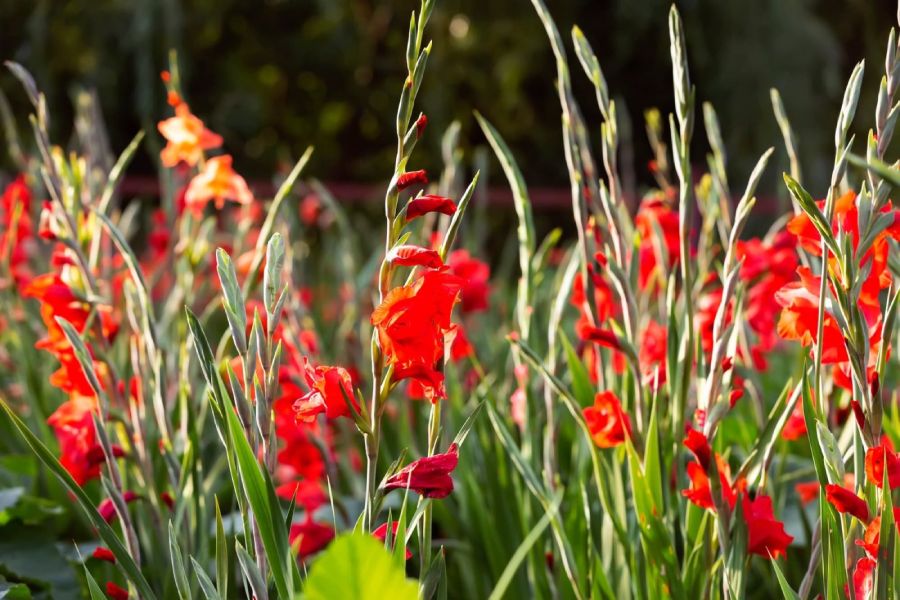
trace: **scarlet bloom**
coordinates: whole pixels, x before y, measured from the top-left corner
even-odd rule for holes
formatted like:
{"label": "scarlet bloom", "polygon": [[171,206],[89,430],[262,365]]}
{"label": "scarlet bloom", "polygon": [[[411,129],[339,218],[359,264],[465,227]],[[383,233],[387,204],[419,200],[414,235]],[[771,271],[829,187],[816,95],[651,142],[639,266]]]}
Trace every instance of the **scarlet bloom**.
{"label": "scarlet bloom", "polygon": [[328,419],[351,415],[348,402],[358,409],[358,404],[354,396],[350,374],[344,368],[336,366],[320,366],[312,367],[304,357],[304,377],[309,388],[308,392],[295,401],[293,406],[298,420],[308,422],[313,421],[316,415],[324,413]]}
{"label": "scarlet bloom", "polygon": [[403,190],[413,185],[418,184],[424,185],[428,183],[428,178],[425,170],[418,170],[416,171],[406,172],[398,176],[396,183],[397,190]]}
{"label": "scarlet bloom", "polygon": [[[387,529],[387,523],[384,523],[372,532],[372,535],[384,543],[386,539]],[[392,550],[396,542],[396,538],[399,522],[394,520],[391,525],[392,533]],[[412,556],[412,554],[407,547],[405,551],[405,557],[408,561]]]}
{"label": "scarlet bloom", "polygon": [[292,547],[296,547],[298,555],[301,560],[306,558],[325,548],[333,539],[335,535],[334,530],[329,526],[315,522],[309,515],[305,521],[292,525],[289,532],[289,542]]}
{"label": "scarlet bloom", "polygon": [[797,401],[782,431],[781,436],[784,440],[792,441],[800,438],[806,435],[807,430],[802,401]]}
{"label": "scarlet bloom", "polygon": [[667,328],[651,319],[641,335],[641,343],[638,356],[644,383],[650,385],[663,385],[666,380],[667,332]]}
{"label": "scarlet bloom", "polygon": [[747,527],[748,537],[747,552],[769,558],[777,558],[786,554],[787,548],[794,538],[786,533],[783,523],[775,519],[771,497],[764,495],[759,495],[753,501],[745,494],[742,499],[743,516]]}
{"label": "scarlet bloom", "polygon": [[199,213],[208,202],[214,201],[217,209],[223,209],[225,200],[231,200],[237,203],[248,205],[253,202],[253,196],[244,179],[232,169],[232,158],[229,154],[211,158],[207,160],[201,172],[194,177],[189,184],[185,193],[185,202],[195,213]]}
{"label": "scarlet bloom", "polygon": [[[638,252],[639,268],[639,285],[641,289],[653,289],[657,285],[664,283],[664,270],[671,268],[680,257],[679,218],[678,213],[661,197],[653,197],[643,201],[635,218],[635,225],[640,241]],[[660,233],[663,239],[658,239]]]}
{"label": "scarlet bloom", "polygon": [[106,547],[99,546],[92,552],[92,558],[114,564],[116,563],[116,559],[114,554]]}
{"label": "scarlet bloom", "polygon": [[861,521],[865,523],[869,522],[869,512],[867,503],[854,492],[838,485],[828,484],[826,487],[826,499],[838,512],[851,514]]}
{"label": "scarlet bloom", "polygon": [[604,347],[610,348],[616,350],[621,350],[621,344],[618,338],[614,332],[596,327],[590,326],[582,328],[579,334],[582,340],[592,342]]}
{"label": "scarlet bloom", "polygon": [[162,151],[160,155],[163,166],[168,167],[174,167],[180,162],[184,162],[193,167],[201,160],[204,151],[220,147],[223,141],[222,137],[207,129],[199,118],[193,115],[186,103],[180,102],[175,107],[175,116],[162,121],[158,125],[158,130],[167,141],[167,145]]}
{"label": "scarlet bloom", "polygon": [[107,595],[113,600],[128,600],[129,596],[128,591],[122,588],[113,582],[107,582],[105,587]]}
{"label": "scarlet bloom", "polygon": [[458,445],[453,442],[445,453],[421,458],[411,463],[389,478],[383,486],[386,491],[397,489],[411,489],[426,498],[445,498],[453,489],[453,481],[449,474],[456,468],[458,461]]}
{"label": "scarlet bloom", "polygon": [[[686,470],[690,483],[690,488],[681,491],[683,496],[699,507],[715,512],[716,510],[712,495],[712,491],[708,471],[697,462],[691,462],[686,465]],[[723,498],[732,509],[735,505],[737,496],[735,488],[730,481],[730,467],[719,454],[715,454],[716,465],[719,475],[720,486]]]}
{"label": "scarlet bloom", "polygon": [[436,269],[443,266],[443,262],[438,252],[434,250],[413,245],[401,245],[392,249],[387,256],[387,260],[395,265],[406,266],[418,266]]}
{"label": "scarlet bloom", "polygon": [[382,350],[392,363],[420,362],[433,365],[443,354],[444,334],[451,329],[450,314],[456,301],[463,281],[445,271],[428,270],[410,285],[395,288],[389,292],[382,303],[373,312],[371,322],[377,328],[379,340]]}
{"label": "scarlet bloom", "polygon": [[433,194],[428,194],[413,199],[408,202],[406,209],[406,220],[409,221],[429,213],[435,212],[447,215],[452,215],[457,211],[457,206],[455,202],[449,198]]}
{"label": "scarlet bloom", "polygon": [[865,460],[865,466],[867,478],[878,488],[882,488],[884,479],[885,465],[887,466],[888,481],[891,489],[900,488],[900,456],[883,443],[881,445],[870,448],[866,453]]}
{"label": "scarlet bloom", "polygon": [[[876,566],[876,559],[868,557],[862,557],[857,562],[855,566],[852,578],[854,589],[854,597],[861,600],[866,600],[871,597],[874,587],[874,574]],[[845,589],[847,595],[849,598],[849,591]]]}
{"label": "scarlet bloom", "polygon": [[799,498],[801,505],[805,505],[818,498],[820,485],[818,481],[812,481],[810,482],[803,482],[795,484],[795,490]]}
{"label": "scarlet bloom", "polygon": [[447,263],[452,273],[458,277],[464,282],[461,289],[461,309],[463,313],[468,313],[482,311],[488,308],[490,268],[488,264],[472,256],[466,249],[458,249],[450,253]]}
{"label": "scarlet bloom", "polygon": [[596,394],[593,406],[583,408],[583,414],[593,442],[600,448],[611,448],[623,443],[626,439],[631,437],[632,430],[629,416],[623,411],[620,400],[612,391],[605,391]]}
{"label": "scarlet bloom", "polygon": [[712,453],[711,448],[706,436],[700,431],[691,428],[686,432],[686,437],[683,443],[694,455],[697,461],[704,470],[708,470],[710,462],[710,458]]}

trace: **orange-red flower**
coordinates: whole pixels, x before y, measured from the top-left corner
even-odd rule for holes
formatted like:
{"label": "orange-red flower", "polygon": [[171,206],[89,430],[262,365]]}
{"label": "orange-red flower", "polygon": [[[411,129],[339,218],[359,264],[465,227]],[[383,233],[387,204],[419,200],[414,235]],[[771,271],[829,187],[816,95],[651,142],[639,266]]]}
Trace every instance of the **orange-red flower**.
{"label": "orange-red flower", "polygon": [[612,391],[605,391],[596,394],[594,404],[583,409],[583,414],[593,442],[600,448],[611,448],[623,443],[626,439],[631,437],[632,430],[629,416],[623,411],[620,400]]}
{"label": "orange-red flower", "polygon": [[454,331],[450,318],[453,306],[457,302],[463,281],[444,269],[437,270],[427,269],[413,283],[392,289],[372,314],[371,321],[377,330],[379,343],[388,364],[394,365],[394,380],[398,381],[406,377],[415,379],[425,387],[431,387],[425,394],[433,401],[444,396],[442,368],[445,344]]}
{"label": "orange-red flower", "polygon": [[[854,597],[859,600],[867,600],[871,598],[874,587],[874,574],[876,566],[876,559],[868,557],[862,557],[857,562],[855,566],[852,578],[854,589]],[[844,589],[848,596],[849,598],[849,590]]]}
{"label": "orange-red flower", "polygon": [[223,141],[222,137],[207,129],[199,118],[192,114],[189,107],[186,103],[180,102],[175,106],[175,116],[159,122],[158,129],[166,140],[167,144],[160,155],[163,166],[172,168],[182,161],[190,166],[194,166],[202,159],[204,151],[220,147]]}
{"label": "orange-red flower", "polygon": [[248,205],[253,202],[253,196],[244,179],[232,169],[232,158],[229,154],[211,158],[206,161],[202,170],[190,181],[185,194],[186,206],[196,213],[200,213],[209,202],[214,201],[217,209],[223,209],[226,199],[241,204]]}
{"label": "orange-red flower", "polygon": [[[698,462],[691,462],[686,465],[686,470],[690,483],[690,487],[681,491],[683,496],[699,507],[715,512],[716,510],[712,495],[711,484],[707,470]],[[736,502],[737,494],[735,488],[737,487],[730,482],[730,469],[728,463],[716,452],[715,458],[723,499],[733,508]]]}
{"label": "orange-red flower", "polygon": [[304,378],[309,388],[308,392],[295,401],[294,408],[297,420],[312,422],[318,414],[324,413],[328,419],[332,419],[343,416],[351,416],[349,403],[358,409],[358,404],[355,398],[350,375],[344,368],[337,366],[320,366],[312,367],[304,357]]}
{"label": "orange-red flower", "polygon": [[826,494],[826,499],[838,512],[850,514],[854,516],[865,523],[869,522],[869,512],[867,503],[855,493],[851,490],[835,484],[829,484],[825,486]]}
{"label": "orange-red flower", "polygon": [[426,498],[443,498],[453,491],[453,481],[449,474],[456,468],[458,461],[458,445],[453,442],[445,453],[421,458],[411,463],[386,480],[384,487],[386,491],[408,488]]}
{"label": "orange-red flower", "polygon": [[775,519],[771,497],[764,495],[759,495],[752,501],[746,493],[742,498],[742,504],[743,516],[746,524],[748,536],[747,552],[769,558],[777,558],[785,555],[787,548],[794,538],[786,533],[783,523]]}

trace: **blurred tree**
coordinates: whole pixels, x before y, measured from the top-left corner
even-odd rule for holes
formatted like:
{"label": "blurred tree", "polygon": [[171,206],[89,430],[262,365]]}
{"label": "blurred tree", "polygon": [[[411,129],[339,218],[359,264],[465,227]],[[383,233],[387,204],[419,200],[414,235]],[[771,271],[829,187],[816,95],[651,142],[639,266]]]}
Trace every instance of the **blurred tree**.
{"label": "blurred tree", "polygon": [[[398,92],[404,77],[403,58],[407,15],[418,3],[411,0],[82,0],[66,1],[0,2],[0,17],[7,33],[0,40],[0,55],[28,66],[49,98],[58,140],[70,134],[71,99],[75,86],[95,87],[103,104],[113,148],[120,149],[140,126],[155,131],[155,122],[168,113],[158,73],[167,66],[169,48],[178,50],[188,100],[212,128],[225,136],[227,149],[237,155],[237,168],[250,176],[263,176],[311,142],[317,148],[310,172],[327,179],[377,181],[385,177],[394,152],[391,130]],[[701,101],[712,100],[719,113],[736,181],[741,181],[764,148],[780,143],[768,98],[769,87],[779,87],[798,137],[810,189],[821,193],[831,160],[832,131],[845,81],[856,59],[868,57],[865,93],[856,125],[860,133],[869,127],[883,52],[881,41],[895,18],[893,2],[819,0],[680,0],[688,37],[692,74]],[[565,182],[552,54],[529,0],[440,0],[432,20],[435,46],[421,100],[434,131],[459,118],[463,125],[462,139],[469,144],[483,143],[470,117],[472,108],[482,111],[511,143],[531,183],[555,185]],[[578,22],[598,53],[611,88],[631,114],[638,177],[649,157],[640,120],[645,107],[671,108],[671,82],[666,19],[668,0],[558,0],[548,3],[566,38],[571,25]],[[589,122],[599,126],[599,116],[587,81],[577,69],[573,81]],[[29,110],[16,82],[7,74],[0,83],[19,117]],[[439,135],[427,136],[432,151],[420,154],[438,160]],[[150,172],[152,155],[148,152],[136,167]],[[706,151],[705,137],[697,135],[697,157]]]}

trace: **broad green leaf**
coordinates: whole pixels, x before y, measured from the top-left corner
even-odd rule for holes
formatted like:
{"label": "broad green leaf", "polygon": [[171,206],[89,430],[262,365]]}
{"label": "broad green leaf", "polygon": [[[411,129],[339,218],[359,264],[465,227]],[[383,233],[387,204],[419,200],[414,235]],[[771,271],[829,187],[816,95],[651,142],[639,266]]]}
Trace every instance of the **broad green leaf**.
{"label": "broad green leaf", "polygon": [[414,581],[407,579],[404,569],[398,567],[377,539],[365,534],[344,534],[337,537],[317,559],[312,567],[304,589],[306,600],[332,600],[338,598],[361,600],[382,600],[386,598],[393,600],[419,600],[418,587]]}

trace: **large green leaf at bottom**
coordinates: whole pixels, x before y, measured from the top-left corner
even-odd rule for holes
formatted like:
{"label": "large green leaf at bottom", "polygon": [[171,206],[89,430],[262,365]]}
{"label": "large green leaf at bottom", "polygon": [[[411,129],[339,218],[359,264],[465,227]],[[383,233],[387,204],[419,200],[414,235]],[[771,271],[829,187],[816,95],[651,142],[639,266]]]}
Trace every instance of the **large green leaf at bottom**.
{"label": "large green leaf at bottom", "polygon": [[344,534],[335,539],[325,552],[318,558],[312,568],[304,590],[306,600],[329,600],[335,598],[352,598],[356,600],[381,600],[388,597],[394,600],[418,600],[418,587],[414,581],[406,578],[404,569],[396,564],[380,542],[371,536],[360,534]]}

